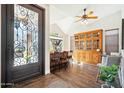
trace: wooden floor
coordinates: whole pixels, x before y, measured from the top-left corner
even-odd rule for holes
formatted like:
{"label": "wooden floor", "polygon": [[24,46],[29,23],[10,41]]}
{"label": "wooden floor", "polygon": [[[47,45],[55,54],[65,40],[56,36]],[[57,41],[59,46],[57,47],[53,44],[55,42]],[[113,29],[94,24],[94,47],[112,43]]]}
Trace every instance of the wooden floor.
{"label": "wooden floor", "polygon": [[67,70],[64,70],[64,69],[60,71],[55,72],[57,73],[47,75],[45,76],[39,76],[32,79],[28,80],[15,84],[14,88],[15,87],[20,88],[99,88],[101,84],[102,83],[98,82],[100,83],[96,82],[97,69],[98,70],[97,66],[93,65],[85,64],[80,65],[76,64],[71,64]]}

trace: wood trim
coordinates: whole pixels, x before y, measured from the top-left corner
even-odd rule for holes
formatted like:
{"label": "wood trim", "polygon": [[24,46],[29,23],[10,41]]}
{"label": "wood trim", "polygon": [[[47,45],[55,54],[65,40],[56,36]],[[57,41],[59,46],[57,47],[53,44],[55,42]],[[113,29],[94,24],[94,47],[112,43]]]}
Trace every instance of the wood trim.
{"label": "wood trim", "polygon": [[75,35],[87,33],[93,32],[94,31],[94,32],[97,31],[95,32],[99,31],[103,31],[103,29],[96,29],[96,30],[92,30],[84,31],[77,33],[75,33]]}

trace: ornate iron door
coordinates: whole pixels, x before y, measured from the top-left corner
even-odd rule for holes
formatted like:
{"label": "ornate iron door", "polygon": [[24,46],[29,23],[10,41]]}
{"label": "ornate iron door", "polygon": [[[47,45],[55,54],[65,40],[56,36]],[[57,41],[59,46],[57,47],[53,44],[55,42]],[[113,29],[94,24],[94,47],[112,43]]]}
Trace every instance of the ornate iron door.
{"label": "ornate iron door", "polygon": [[38,74],[42,74],[43,70],[43,63],[42,65],[43,57],[43,51],[42,51],[44,43],[43,45],[43,10],[42,10],[37,7],[33,5],[8,5],[7,8],[7,46],[7,81],[10,82],[16,82],[27,78]]}

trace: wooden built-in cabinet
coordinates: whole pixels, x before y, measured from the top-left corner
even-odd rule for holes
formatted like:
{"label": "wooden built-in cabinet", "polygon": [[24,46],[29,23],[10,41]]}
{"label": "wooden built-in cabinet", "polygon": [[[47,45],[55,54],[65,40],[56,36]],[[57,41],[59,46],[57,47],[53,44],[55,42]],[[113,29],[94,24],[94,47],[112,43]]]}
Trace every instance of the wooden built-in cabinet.
{"label": "wooden built-in cabinet", "polygon": [[79,62],[85,62],[89,63],[96,64],[100,62],[101,62],[102,46],[102,29],[98,29],[96,30],[88,31],[75,34],[74,37],[75,35],[75,49],[73,53],[73,59]]}

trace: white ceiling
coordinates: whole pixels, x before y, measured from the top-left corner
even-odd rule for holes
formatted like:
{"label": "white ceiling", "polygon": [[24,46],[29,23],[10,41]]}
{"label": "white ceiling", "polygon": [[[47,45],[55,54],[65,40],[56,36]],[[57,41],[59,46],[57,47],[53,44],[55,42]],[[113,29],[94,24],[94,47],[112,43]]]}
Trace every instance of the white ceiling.
{"label": "white ceiling", "polygon": [[55,4],[57,5],[52,5],[61,11],[65,13],[69,16],[75,16],[75,15],[80,13],[81,11],[79,10],[82,10],[82,14],[83,13],[83,9],[86,7],[87,7],[87,5],[77,4],[73,5],[75,4],[69,4],[71,5],[65,4],[66,5],[59,4]]}
{"label": "white ceiling", "polygon": [[[78,28],[82,26],[87,27],[87,25],[88,25],[102,18],[111,14],[120,10],[124,11],[122,10],[124,10],[124,5],[121,5],[117,4],[119,5],[106,4],[108,5],[104,4],[74,4],[76,5],[72,4],[52,4],[54,5],[50,5],[50,23],[53,24],[57,24],[65,33],[69,34],[69,31],[67,31],[71,28],[72,30],[72,28],[76,29],[78,26]],[[86,8],[87,8],[87,11],[92,11],[90,10],[94,11],[94,15],[98,16],[98,19],[92,20],[94,19],[88,20],[88,24],[80,24],[80,22],[75,23],[75,22],[77,19],[76,20],[75,16],[80,15],[84,14],[83,13],[83,9]],[[124,15],[124,14],[122,15],[123,17]]]}

